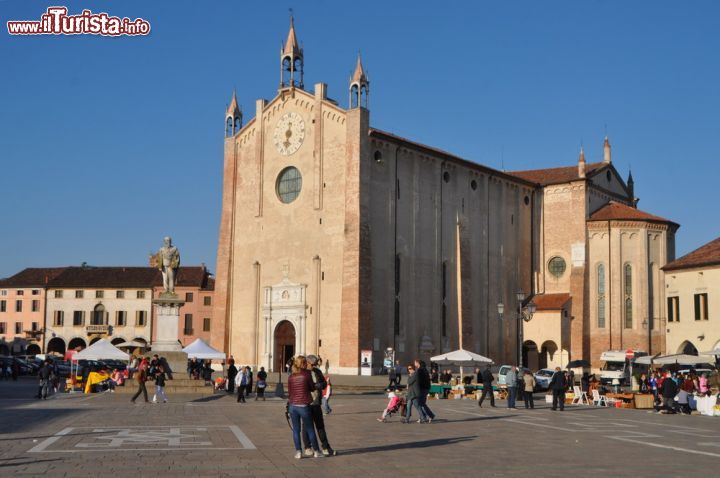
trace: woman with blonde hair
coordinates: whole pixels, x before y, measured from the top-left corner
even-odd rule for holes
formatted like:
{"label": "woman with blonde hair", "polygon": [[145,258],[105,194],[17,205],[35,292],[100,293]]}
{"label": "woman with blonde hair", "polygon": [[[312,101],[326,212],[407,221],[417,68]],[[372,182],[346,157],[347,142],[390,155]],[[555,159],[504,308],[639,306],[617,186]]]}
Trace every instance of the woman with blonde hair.
{"label": "woman with blonde hair", "polygon": [[294,444],[296,451],[295,456],[296,460],[302,458],[301,427],[301,423],[307,433],[313,450],[314,450],[313,457],[318,458],[323,457],[318,445],[309,405],[312,401],[311,391],[313,390],[313,382],[310,373],[307,369],[307,362],[305,356],[298,356],[292,361],[291,374],[288,379],[288,409],[292,425],[292,431]]}

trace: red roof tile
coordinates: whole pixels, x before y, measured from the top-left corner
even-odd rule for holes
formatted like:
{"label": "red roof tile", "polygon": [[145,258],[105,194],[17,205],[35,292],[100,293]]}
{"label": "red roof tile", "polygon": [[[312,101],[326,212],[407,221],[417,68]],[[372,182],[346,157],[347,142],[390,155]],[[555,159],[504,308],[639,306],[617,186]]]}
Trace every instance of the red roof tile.
{"label": "red roof tile", "polygon": [[659,217],[621,203],[615,201],[611,201],[590,215],[589,221],[627,220],[634,220],[665,223],[679,226],[678,224],[665,218]]}
{"label": "red roof tile", "polygon": [[690,268],[713,265],[720,265],[720,237],[714,240],[664,266],[662,269],[666,271]]}
{"label": "red roof tile", "polygon": [[[0,280],[0,287],[37,287],[68,288],[95,288],[99,289],[118,288],[150,288],[162,285],[162,276],[160,271],[155,268],[147,267],[98,267],[89,266],[85,267],[35,268],[28,268],[9,278]],[[214,281],[203,266],[181,266],[176,279],[177,286],[196,287],[207,290],[214,290]]]}
{"label": "red roof tile", "polygon": [[570,299],[570,295],[566,293],[558,293],[556,294],[540,294],[536,295],[532,298],[532,302],[536,305],[537,310],[560,310]]}
{"label": "red roof tile", "polygon": [[67,269],[66,267],[59,267],[55,268],[27,268],[12,276],[5,279],[0,280],[0,287],[14,288],[33,287],[44,287],[52,280]]}
{"label": "red roof tile", "polygon": [[[536,183],[543,185],[560,184],[582,179],[578,176],[578,167],[576,163],[575,165],[571,166],[520,171],[515,171],[508,173],[514,176]],[[589,176],[598,171],[607,164],[603,162],[591,163],[586,165],[586,176]]]}

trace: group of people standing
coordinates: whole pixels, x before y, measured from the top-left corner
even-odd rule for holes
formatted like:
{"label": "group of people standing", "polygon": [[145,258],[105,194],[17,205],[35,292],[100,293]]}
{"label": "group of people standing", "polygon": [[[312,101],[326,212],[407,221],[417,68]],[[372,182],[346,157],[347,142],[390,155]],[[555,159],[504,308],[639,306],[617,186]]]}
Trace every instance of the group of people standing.
{"label": "group of people standing", "polygon": [[653,393],[655,410],[660,413],[675,414],[673,413],[691,414],[690,400],[694,395],[707,396],[711,393],[710,383],[706,372],[698,375],[694,372],[684,374],[668,372],[652,372],[649,376],[642,374],[639,380],[639,389],[641,393]]}
{"label": "group of people standing", "polygon": [[318,458],[326,456],[333,456],[337,454],[330,444],[328,439],[323,416],[323,407],[326,415],[330,413],[329,401],[331,389],[328,381],[320,369],[321,359],[314,355],[298,356],[293,359],[288,380],[288,390],[287,417],[292,430],[293,441],[296,452],[294,457],[299,460],[305,456]]}
{"label": "group of people standing", "polygon": [[[227,392],[233,394],[237,388],[237,403],[246,403],[246,397],[250,397],[253,391],[253,373],[251,367],[247,366],[237,368],[232,357],[228,360],[227,381]],[[267,373],[262,366],[257,374],[257,381],[255,385],[256,401],[260,399],[265,400],[265,390],[267,386]]]}

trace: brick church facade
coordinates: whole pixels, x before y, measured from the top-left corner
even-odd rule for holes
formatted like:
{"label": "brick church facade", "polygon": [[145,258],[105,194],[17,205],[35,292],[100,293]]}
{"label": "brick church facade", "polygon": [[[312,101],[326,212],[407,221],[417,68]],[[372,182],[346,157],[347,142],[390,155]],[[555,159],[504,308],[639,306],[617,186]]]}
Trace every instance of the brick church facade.
{"label": "brick church facade", "polygon": [[[518,289],[538,306],[534,318],[523,325],[525,363],[549,365],[581,357],[595,362],[600,351],[610,348],[660,348],[663,336],[655,321],[663,315],[661,266],[673,258],[675,223],[637,210],[631,178],[624,182],[612,164],[607,139],[603,161],[586,165],[583,152],[577,164],[563,168],[513,172],[499,171],[410,140],[371,127],[369,104],[370,83],[359,57],[350,83],[347,109],[328,97],[326,85],[318,82],[310,92],[304,86],[304,56],[292,24],[280,54],[281,84],[273,100],[256,100],[254,118],[246,122],[234,94],[226,114],[223,188],[211,343],[233,355],[237,362],[276,371],[295,353],[316,353],[323,357],[332,373],[359,374],[361,351],[369,351],[376,370],[388,348],[403,362],[461,347],[491,357],[497,363],[515,363],[519,321],[515,319]],[[499,303],[505,304],[505,318],[499,318]]]}

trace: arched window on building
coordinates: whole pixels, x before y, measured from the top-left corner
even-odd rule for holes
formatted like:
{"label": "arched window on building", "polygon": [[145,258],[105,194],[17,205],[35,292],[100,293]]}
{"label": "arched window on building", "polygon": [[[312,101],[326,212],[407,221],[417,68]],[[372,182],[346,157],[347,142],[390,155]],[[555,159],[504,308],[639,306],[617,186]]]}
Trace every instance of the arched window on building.
{"label": "arched window on building", "polygon": [[606,307],[605,288],[605,271],[604,264],[599,264],[597,268],[597,295],[598,299],[597,316],[597,328],[605,328]]}
{"label": "arched window on building", "polygon": [[625,304],[624,327],[629,329],[633,327],[633,309],[632,266],[629,264],[625,264],[624,269],[624,288]]}

